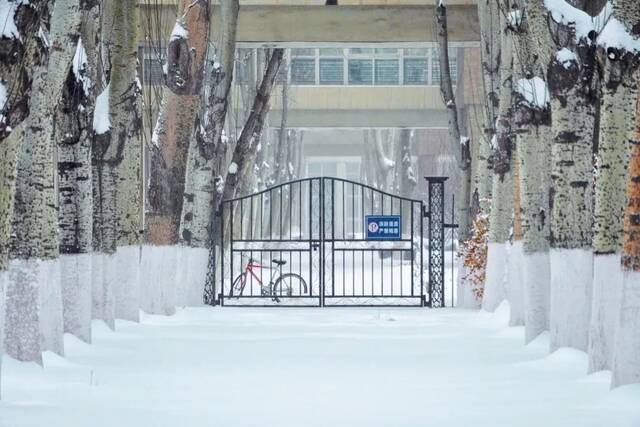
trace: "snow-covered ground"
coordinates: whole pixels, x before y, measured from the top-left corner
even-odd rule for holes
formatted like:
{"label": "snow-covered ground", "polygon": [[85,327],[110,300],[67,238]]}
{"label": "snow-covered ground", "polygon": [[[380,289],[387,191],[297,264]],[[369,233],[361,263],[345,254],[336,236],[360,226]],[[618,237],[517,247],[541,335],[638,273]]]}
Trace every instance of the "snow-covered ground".
{"label": "snow-covered ground", "polygon": [[117,333],[94,321],[94,343],[89,345],[66,335],[66,359],[46,352],[43,369],[34,364],[20,363],[5,357],[0,406],[0,427],[146,426],[408,426],[609,427],[640,426],[640,384],[609,391],[609,373],[586,375],[587,355],[564,348],[548,356],[548,338],[544,335],[525,348],[522,328],[507,328],[508,312],[505,304],[494,314],[451,309],[284,309],[196,308],[180,310],[172,317],[142,315],[142,324],[117,321]]}

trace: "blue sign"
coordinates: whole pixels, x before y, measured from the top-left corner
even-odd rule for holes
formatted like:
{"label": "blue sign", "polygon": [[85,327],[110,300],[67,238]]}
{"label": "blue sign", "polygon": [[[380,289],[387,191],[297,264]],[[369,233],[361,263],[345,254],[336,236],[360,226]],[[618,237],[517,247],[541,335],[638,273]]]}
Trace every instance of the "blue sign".
{"label": "blue sign", "polygon": [[365,234],[367,240],[397,240],[401,239],[401,217],[398,215],[367,215],[365,218]]}

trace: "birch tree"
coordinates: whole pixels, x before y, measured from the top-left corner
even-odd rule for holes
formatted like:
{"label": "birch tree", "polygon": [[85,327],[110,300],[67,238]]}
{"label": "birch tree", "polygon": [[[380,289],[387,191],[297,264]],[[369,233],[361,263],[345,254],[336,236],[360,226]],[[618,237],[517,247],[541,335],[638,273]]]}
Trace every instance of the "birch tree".
{"label": "birch tree", "polygon": [[[37,36],[38,30],[48,24],[50,12],[50,1],[35,2],[31,5],[13,2],[6,2],[0,12],[0,22],[4,23],[0,36],[0,356],[5,350],[5,291],[8,287],[9,277],[8,273],[11,229],[16,183],[16,167],[21,144],[25,118],[29,113],[32,80],[28,78],[36,67],[40,66],[46,57],[46,46],[43,39]],[[26,338],[23,346],[14,334],[8,354],[21,354],[24,360],[39,360],[37,311],[27,310],[31,317],[24,319],[32,333]],[[14,314],[21,311],[13,309]]]}
{"label": "birch tree", "polygon": [[640,5],[626,0],[615,0],[613,4],[612,16],[598,37],[598,59],[602,73],[598,150],[596,160],[596,173],[593,242],[594,260],[593,269],[593,301],[589,334],[589,372],[612,368],[613,346],[623,279],[620,264],[620,254],[622,247],[622,231],[626,197],[625,193],[630,135],[633,130],[637,85],[634,75],[638,65],[638,54],[634,51],[640,44],[636,42],[636,46],[620,43],[620,37],[617,33],[618,28],[632,28],[640,22]]}
{"label": "birch tree", "polygon": [[145,247],[144,269],[155,271],[158,275],[146,275],[143,287],[143,308],[146,312],[172,314],[176,295],[175,287],[177,264],[177,244],[179,240],[179,230],[183,207],[188,151],[200,102],[203,84],[210,20],[210,2],[206,0],[180,0],[178,7],[178,16],[168,42],[166,72],[166,84],[163,90],[159,114],[152,136],[146,229],[146,243],[151,244]]}
{"label": "birch tree", "polygon": [[492,178],[489,160],[491,153],[491,142],[495,134],[495,126],[499,109],[500,77],[500,57],[501,53],[500,40],[500,15],[497,0],[479,0],[478,5],[478,12],[480,27],[480,31],[482,62],[482,73],[484,89],[485,119],[484,137],[478,141],[479,145],[477,158],[478,182],[476,183],[481,210],[488,214],[492,183]]}
{"label": "birch tree", "polygon": [[82,3],[81,36],[78,40],[74,57],[62,91],[62,96],[57,109],[54,124],[55,129],[54,138],[57,144],[58,160],[58,186],[59,210],[58,214],[61,284],[63,307],[64,331],[72,334],[86,342],[91,342],[91,318],[92,296],[91,282],[92,220],[93,207],[92,188],[91,150],[93,138],[93,114],[96,95],[98,26],[99,18],[99,3]]}
{"label": "birch tree", "polygon": [[519,164],[519,180],[520,198],[523,256],[521,267],[523,280],[524,304],[525,343],[529,343],[548,328],[550,264],[549,265],[550,209],[549,203],[550,189],[551,118],[550,114],[549,95],[543,69],[538,61],[535,49],[531,49],[533,38],[528,20],[528,4],[521,0],[513,11],[515,18],[511,24],[513,29],[514,45],[515,86],[514,91],[514,126],[516,134],[516,147]]}
{"label": "birch tree", "polygon": [[53,129],[53,115],[77,45],[79,20],[79,1],[61,0],[54,3],[47,43],[47,54],[39,58],[40,62],[33,69],[29,114],[24,121],[21,146],[18,152],[15,202],[13,208],[12,231],[10,246],[10,255],[13,260],[9,270],[9,278],[6,299],[6,339],[7,353],[19,360],[41,362],[40,350],[50,350],[63,355],[63,334],[62,305],[59,270]]}
{"label": "birch tree", "polygon": [[[104,12],[103,37],[107,41],[106,54],[110,65],[108,83],[97,99],[93,123],[96,136],[93,146],[94,214],[94,248],[101,254],[94,258],[96,262],[94,274],[93,307],[94,317],[103,320],[113,329],[115,316],[131,320],[138,320],[138,266],[136,252],[131,250],[138,242],[140,226],[140,169],[141,139],[140,88],[136,70],[137,58],[137,2],[133,0],[118,0],[109,4]],[[122,248],[116,257],[118,246]]]}
{"label": "birch tree", "polygon": [[514,187],[512,167],[513,145],[512,125],[513,117],[513,62],[511,30],[507,28],[507,18],[502,10],[501,17],[501,44],[499,113],[496,123],[495,150],[493,156],[493,177],[491,206],[489,222],[488,247],[486,277],[482,306],[486,311],[494,311],[506,296],[505,281],[508,262],[508,251],[507,242],[509,241],[513,206]]}
{"label": "birch tree", "polygon": [[214,266],[208,266],[208,260],[214,257],[210,255],[214,200],[217,196],[216,187],[216,177],[220,175],[220,170],[225,159],[227,139],[222,136],[229,103],[229,96],[234,72],[235,44],[237,22],[239,5],[237,0],[220,2],[221,26],[215,46],[215,56],[211,66],[211,74],[207,83],[204,87],[208,92],[203,94],[201,101],[201,114],[196,119],[187,159],[186,181],[180,226],[180,242],[183,246],[180,263],[188,266],[185,282],[187,286],[183,302],[190,305],[202,303],[202,291],[207,269]]}
{"label": "birch tree", "polygon": [[[634,128],[630,140],[630,156],[628,174],[626,184],[626,203],[623,228],[623,240],[622,259],[623,279],[618,311],[617,328],[612,366],[612,385],[616,387],[626,384],[640,382],[640,361],[638,357],[640,346],[640,98],[637,98],[635,109]],[[638,5],[633,5],[629,2],[619,2],[620,10],[632,11]],[[635,24],[630,32],[637,39],[640,35]],[[628,29],[628,21],[623,21]],[[640,78],[637,74],[636,79]]]}
{"label": "birch tree", "polygon": [[550,308],[550,338],[552,351],[565,345],[586,351],[589,319],[591,310],[592,272],[592,198],[593,194],[592,177],[592,158],[596,119],[595,46],[591,40],[594,33],[598,32],[603,22],[602,18],[594,19],[583,11],[563,1],[552,4],[554,10],[546,10],[543,0],[529,1],[528,17],[541,65],[547,70],[547,79],[550,95],[552,126],[551,175],[551,201]]}

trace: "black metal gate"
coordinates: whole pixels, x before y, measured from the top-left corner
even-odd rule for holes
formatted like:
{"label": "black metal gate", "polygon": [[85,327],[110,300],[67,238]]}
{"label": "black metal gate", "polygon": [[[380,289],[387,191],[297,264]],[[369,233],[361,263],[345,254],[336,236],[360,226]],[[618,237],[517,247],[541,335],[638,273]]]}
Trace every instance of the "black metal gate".
{"label": "black metal gate", "polygon": [[[331,177],[318,177],[292,181],[249,195],[224,201],[218,214],[220,232],[215,245],[220,249],[213,263],[213,289],[207,289],[204,295],[217,296],[215,300],[206,302],[228,306],[424,306],[439,307],[444,305],[444,177],[427,178],[429,189],[428,202],[394,195],[357,182]],[[367,221],[375,221],[376,232],[381,225],[393,237],[367,235]],[[426,227],[428,239],[424,239]]]}

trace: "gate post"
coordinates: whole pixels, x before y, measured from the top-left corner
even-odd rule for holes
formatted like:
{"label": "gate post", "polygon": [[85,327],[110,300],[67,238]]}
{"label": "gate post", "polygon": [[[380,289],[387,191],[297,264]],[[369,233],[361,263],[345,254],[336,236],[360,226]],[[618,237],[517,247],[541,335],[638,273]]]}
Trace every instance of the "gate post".
{"label": "gate post", "polygon": [[445,302],[444,253],[444,229],[445,225],[444,210],[445,195],[444,184],[448,177],[424,177],[428,184],[428,210],[427,214],[429,231],[428,236],[429,245],[428,250],[429,292],[429,307],[444,307]]}

